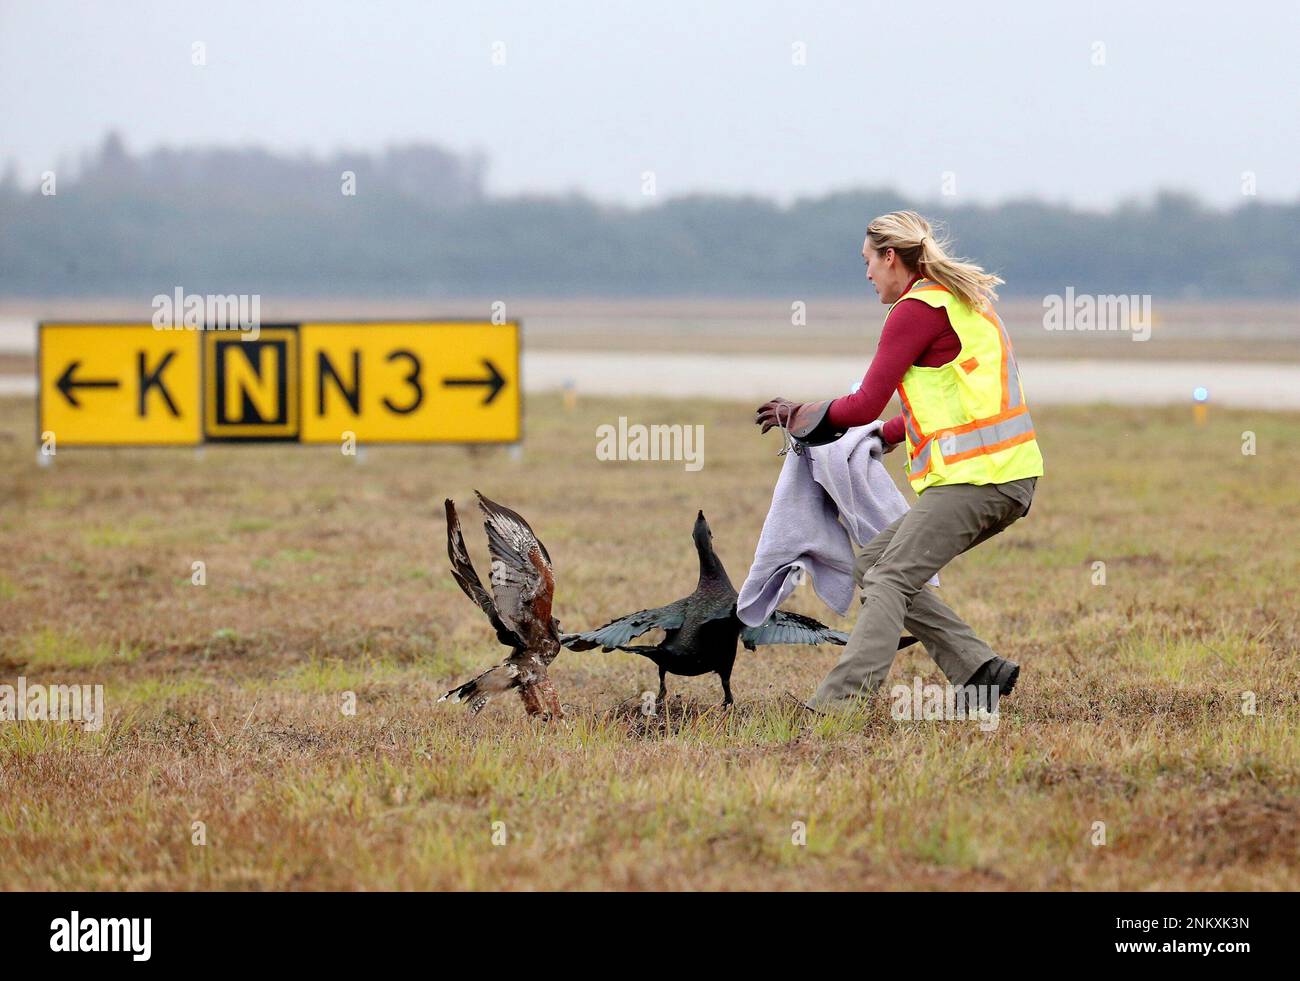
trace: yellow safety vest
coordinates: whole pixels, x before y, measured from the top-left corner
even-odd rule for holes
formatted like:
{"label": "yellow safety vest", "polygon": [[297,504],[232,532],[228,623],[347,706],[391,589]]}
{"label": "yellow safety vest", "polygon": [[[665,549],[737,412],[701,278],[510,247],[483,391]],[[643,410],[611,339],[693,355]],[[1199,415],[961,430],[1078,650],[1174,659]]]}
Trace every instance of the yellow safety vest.
{"label": "yellow safety vest", "polygon": [[918,494],[928,487],[943,484],[995,484],[1044,474],[1043,461],[1025,401],[1011,342],[991,305],[976,311],[938,283],[921,278],[899,299],[915,299],[945,310],[962,346],[953,361],[939,367],[910,366],[897,388],[905,422],[909,480]]}

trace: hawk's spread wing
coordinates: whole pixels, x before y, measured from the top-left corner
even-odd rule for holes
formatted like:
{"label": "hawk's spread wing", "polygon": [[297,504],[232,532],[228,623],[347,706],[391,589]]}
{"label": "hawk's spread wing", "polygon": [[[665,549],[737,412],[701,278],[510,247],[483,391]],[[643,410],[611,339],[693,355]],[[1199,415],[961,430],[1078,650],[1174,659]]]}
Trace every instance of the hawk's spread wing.
{"label": "hawk's spread wing", "polygon": [[552,617],[554,582],[549,555],[528,524],[519,514],[486,498],[476,491],[480,508],[484,515],[491,559],[490,581],[496,608],[501,618],[514,633],[535,645],[553,636]]}
{"label": "hawk's spread wing", "polygon": [[488,616],[502,644],[513,647],[523,646],[521,639],[513,629],[504,622],[492,598],[482,584],[470,560],[465,544],[454,502],[450,498],[445,500],[447,521],[448,551],[453,576],[462,589]]}
{"label": "hawk's spread wing", "polygon": [[563,635],[561,639],[563,645],[573,650],[583,651],[601,647],[605,651],[610,651],[621,647],[633,639],[653,629],[675,630],[681,627],[684,619],[687,600],[683,599],[663,607],[638,611],[612,621],[598,628],[580,633]]}

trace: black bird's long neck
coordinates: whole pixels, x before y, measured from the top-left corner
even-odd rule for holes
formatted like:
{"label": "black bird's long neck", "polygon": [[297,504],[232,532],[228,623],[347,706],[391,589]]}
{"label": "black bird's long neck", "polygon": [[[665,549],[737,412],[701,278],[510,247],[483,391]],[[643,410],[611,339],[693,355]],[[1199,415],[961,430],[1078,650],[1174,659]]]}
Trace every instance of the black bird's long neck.
{"label": "black bird's long neck", "polygon": [[711,543],[707,543],[697,547],[700,565],[700,583],[721,581],[731,583],[720,559],[713,549]]}

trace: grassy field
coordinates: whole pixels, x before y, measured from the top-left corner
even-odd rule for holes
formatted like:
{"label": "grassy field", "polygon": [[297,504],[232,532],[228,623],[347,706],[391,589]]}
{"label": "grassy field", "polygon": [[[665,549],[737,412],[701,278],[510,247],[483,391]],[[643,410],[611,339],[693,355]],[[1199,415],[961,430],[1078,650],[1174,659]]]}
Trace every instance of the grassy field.
{"label": "grassy field", "polygon": [[[35,467],[30,400],[0,400],[0,683],[103,683],[108,723],[96,733],[65,722],[0,722],[0,886],[12,889],[432,889],[657,888],[1300,889],[1300,555],[1300,416],[1221,412],[1197,429],[1186,410],[1036,410],[1048,470],[1029,518],[951,565],[943,593],[1002,654],[1024,664],[1020,685],[991,733],[970,722],[894,722],[885,692],[858,717],[807,719],[783,695],[809,695],[839,650],[773,647],[740,654],[733,682],[739,706],[723,714],[716,678],[671,679],[668,712],[651,720],[637,712],[639,694],[657,683],[653,666],[629,654],[563,653],[552,670],[570,718],[555,725],[528,722],[515,698],[494,703],[477,719],[436,696],[502,655],[483,616],[457,589],[447,571],[442,498],[453,495],[465,509],[471,551],[485,574],[485,543],[470,503],[474,487],[525,514],[556,560],[558,616],[570,630],[686,594],[697,572],[689,534],[696,509],[704,508],[733,581],[742,582],[780,464],[775,436],[759,439],[748,406],[706,402],[584,402],[568,413],[557,399],[530,399],[523,459],[499,449],[379,448],[358,462],[322,448],[209,448],[205,451],[62,451],[51,468]],[[594,429],[622,414],[634,422],[704,424],[706,464],[598,462]],[[902,654],[887,685],[942,678],[921,650]],[[805,588],[791,606],[842,626]],[[1257,455],[1241,454],[1242,431],[1256,433]],[[206,586],[191,584],[193,562],[206,563]],[[356,714],[341,712],[346,692],[356,693]],[[806,845],[792,843],[796,821],[806,826]]]}

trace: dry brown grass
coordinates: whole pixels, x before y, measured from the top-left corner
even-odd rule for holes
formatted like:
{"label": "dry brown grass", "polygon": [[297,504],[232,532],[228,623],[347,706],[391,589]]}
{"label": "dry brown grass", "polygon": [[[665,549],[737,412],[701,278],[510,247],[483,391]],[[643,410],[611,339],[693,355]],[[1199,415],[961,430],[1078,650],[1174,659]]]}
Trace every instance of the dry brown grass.
{"label": "dry brown grass", "polygon": [[[447,575],[442,499],[479,489],[528,516],[556,560],[558,616],[571,628],[681,596],[695,580],[690,523],[703,507],[733,580],[743,578],[778,469],[775,438],[758,439],[747,406],[704,402],[586,402],[567,414],[556,399],[529,399],[525,459],[455,448],[377,448],[360,464],[325,450],[273,447],[167,451],[63,451],[51,469],[34,467],[30,400],[0,401],[0,681],[104,683],[109,723],[96,734],[58,723],[0,723],[0,860],[6,888],[799,888],[1300,889],[1300,628],[1296,599],[1300,417],[1226,412],[1196,430],[1185,411],[1037,410],[1049,470],[1030,518],[950,566],[944,593],[995,647],[1026,667],[994,733],[964,722],[893,722],[884,697],[857,718],[805,719],[782,695],[809,692],[836,658],[834,650],[771,648],[738,657],[735,712],[721,713],[716,678],[671,679],[667,717],[647,721],[629,701],[657,682],[652,665],[628,655],[563,653],[553,672],[572,717],[553,726],[529,723],[511,699],[473,719],[435,697],[500,655],[486,622]],[[594,428],[617,419],[705,424],[707,464],[698,474],[672,463],[598,463]],[[922,651],[901,656],[890,682],[940,678]],[[801,590],[794,608],[840,623]],[[1241,430],[1258,433],[1258,456],[1240,455]],[[207,586],[189,584],[194,560],[207,563]],[[357,715],[339,712],[343,691],[358,694]],[[1095,560],[1107,562],[1107,586],[1090,584]],[[205,822],[208,845],[191,845],[192,821]],[[791,845],[792,823],[807,824],[807,847]],[[1244,691],[1255,692],[1258,714],[1242,714]],[[1096,821],[1106,823],[1106,845],[1090,844]],[[471,547],[483,570],[482,537],[471,527]],[[494,821],[504,822],[507,844],[492,844]]]}

